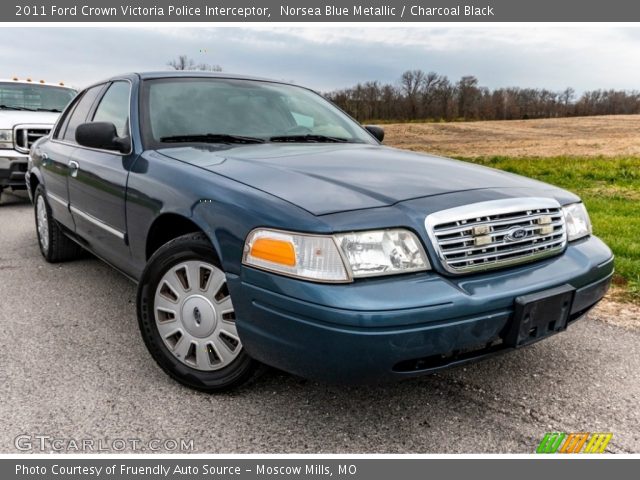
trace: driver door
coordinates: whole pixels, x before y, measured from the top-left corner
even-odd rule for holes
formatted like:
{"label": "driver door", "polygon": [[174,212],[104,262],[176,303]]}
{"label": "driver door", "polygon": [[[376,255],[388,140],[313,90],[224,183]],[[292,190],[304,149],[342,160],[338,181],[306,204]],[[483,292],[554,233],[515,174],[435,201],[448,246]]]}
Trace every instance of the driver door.
{"label": "driver door", "polygon": [[[91,250],[121,270],[127,270],[130,258],[126,228],[126,188],[129,171],[127,167],[133,163],[133,153],[131,147],[127,153],[93,148],[77,145],[70,162],[69,187],[70,208],[76,227],[76,233],[88,243]],[[118,137],[129,137],[130,90],[132,85],[127,81],[115,81],[109,84],[87,121],[109,122],[115,124]]]}

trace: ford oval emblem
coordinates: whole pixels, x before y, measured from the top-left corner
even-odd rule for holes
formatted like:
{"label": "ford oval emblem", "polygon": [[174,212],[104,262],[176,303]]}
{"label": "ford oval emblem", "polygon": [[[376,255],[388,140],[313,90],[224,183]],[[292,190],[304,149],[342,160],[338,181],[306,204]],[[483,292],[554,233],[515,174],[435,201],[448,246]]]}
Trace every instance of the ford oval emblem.
{"label": "ford oval emblem", "polygon": [[510,229],[506,234],[504,238],[506,242],[512,242],[524,239],[528,233],[526,229],[522,227],[517,226]]}

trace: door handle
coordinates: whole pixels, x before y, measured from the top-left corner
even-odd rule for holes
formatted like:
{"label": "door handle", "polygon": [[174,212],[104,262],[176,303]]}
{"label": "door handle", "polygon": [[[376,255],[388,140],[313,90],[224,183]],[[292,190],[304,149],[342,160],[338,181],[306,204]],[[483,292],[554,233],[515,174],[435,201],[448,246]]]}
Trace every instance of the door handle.
{"label": "door handle", "polygon": [[76,177],[79,169],[79,165],[78,162],[74,161],[70,161],[68,165],[68,167],[70,171],[70,176],[74,178]]}

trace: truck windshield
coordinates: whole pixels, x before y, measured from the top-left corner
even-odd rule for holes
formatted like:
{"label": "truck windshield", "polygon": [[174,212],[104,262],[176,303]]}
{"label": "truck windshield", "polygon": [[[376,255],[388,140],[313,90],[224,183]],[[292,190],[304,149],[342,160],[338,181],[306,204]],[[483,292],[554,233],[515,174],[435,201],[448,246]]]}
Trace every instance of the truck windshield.
{"label": "truck windshield", "polygon": [[61,112],[64,108],[74,97],[76,93],[73,89],[48,85],[34,84],[0,82],[0,109],[9,110],[46,111]]}
{"label": "truck windshield", "polygon": [[366,130],[323,97],[305,88],[263,81],[216,78],[167,78],[144,81],[143,91],[143,132],[146,144],[153,149],[173,143],[261,143],[265,142],[342,143],[377,143]]}

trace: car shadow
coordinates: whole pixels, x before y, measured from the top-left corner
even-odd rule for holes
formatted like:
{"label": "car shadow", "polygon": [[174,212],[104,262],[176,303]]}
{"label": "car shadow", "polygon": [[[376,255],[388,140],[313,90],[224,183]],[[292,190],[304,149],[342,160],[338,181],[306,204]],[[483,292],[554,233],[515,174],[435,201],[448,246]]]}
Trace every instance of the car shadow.
{"label": "car shadow", "polygon": [[21,205],[28,204],[30,201],[26,190],[10,191],[12,190],[3,190],[0,194],[0,207],[5,207],[13,205]]}

